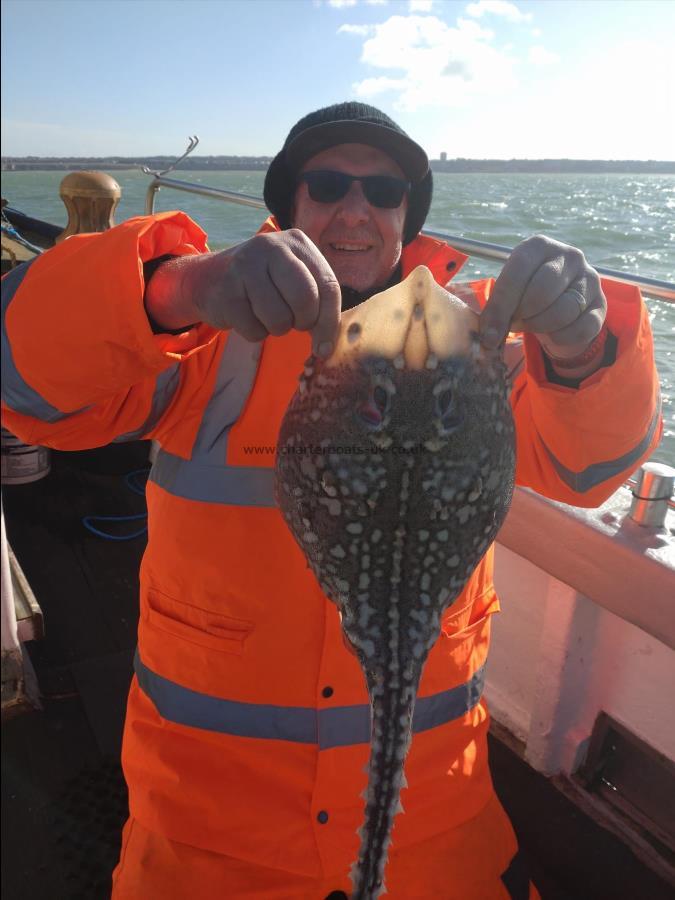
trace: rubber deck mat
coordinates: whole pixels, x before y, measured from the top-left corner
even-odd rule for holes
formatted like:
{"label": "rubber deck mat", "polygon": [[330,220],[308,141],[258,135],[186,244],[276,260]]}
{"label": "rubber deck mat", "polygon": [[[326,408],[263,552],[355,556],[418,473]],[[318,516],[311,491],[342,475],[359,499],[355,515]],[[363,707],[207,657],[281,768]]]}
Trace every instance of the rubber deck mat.
{"label": "rubber deck mat", "polygon": [[111,874],[119,858],[122,828],[127,816],[127,790],[119,763],[107,760],[98,767],[85,767],[65,784],[63,793],[53,801],[47,809],[47,819],[57,852],[62,862],[62,876],[65,893],[63,900],[108,900],[111,888]]}

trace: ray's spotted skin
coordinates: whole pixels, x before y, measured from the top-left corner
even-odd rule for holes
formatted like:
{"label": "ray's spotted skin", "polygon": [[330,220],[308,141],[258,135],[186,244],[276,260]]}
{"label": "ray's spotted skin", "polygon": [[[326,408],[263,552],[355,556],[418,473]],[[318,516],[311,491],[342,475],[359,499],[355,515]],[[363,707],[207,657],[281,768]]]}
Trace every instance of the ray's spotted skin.
{"label": "ray's spotted skin", "polygon": [[339,607],[343,629],[364,670],[371,703],[371,745],[365,815],[358,858],[351,870],[354,900],[370,900],[384,893],[384,873],[394,816],[401,810],[400,794],[416,696],[424,663],[440,632],[442,612],[456,599],[502,524],[511,500],[515,462],[514,431],[504,367],[499,351],[486,351],[478,342],[478,317],[462,301],[443,290],[425,267],[417,267],[405,281],[344,314],[335,353],[327,360],[309,358],[280,430],[276,468],[277,499],[284,516],[326,595]]}

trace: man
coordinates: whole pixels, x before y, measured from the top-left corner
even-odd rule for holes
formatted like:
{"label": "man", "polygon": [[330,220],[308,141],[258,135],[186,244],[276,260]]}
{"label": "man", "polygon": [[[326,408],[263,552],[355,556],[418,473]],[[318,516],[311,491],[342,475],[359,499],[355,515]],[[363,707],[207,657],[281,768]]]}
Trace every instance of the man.
{"label": "man", "polygon": [[[443,284],[462,267],[464,255],[419,234],[431,201],[432,181],[425,152],[382,112],[363,104],[347,103],[316,111],[296,124],[266,175],[265,198],[272,216],[257,236],[223,253],[207,254],[203,233],[181,212],[131,220],[104,234],[73,237],[6,279],[6,426],[25,440],[68,449],[152,436],[162,445],[148,483],[149,541],[141,572],[139,643],[125,729],[123,764],[130,791],[130,816],[113,885],[115,898],[337,898],[350,894],[349,867],[356,854],[368,748],[355,727],[367,702],[362,673],[343,645],[336,608],[324,597],[273,502],[272,476],[277,429],[310,347],[325,357],[335,342],[340,310],[399,280],[421,262]],[[513,405],[518,435],[518,482],[564,502],[592,506],[606,498],[658,443],[658,393],[647,316],[634,289],[601,282],[578,250],[538,237],[516,247],[495,285],[476,283],[467,291],[480,307],[482,340],[496,346],[515,322],[524,333],[525,367],[514,384]],[[496,609],[490,550],[445,618],[425,669],[419,696],[453,698],[441,723],[415,736],[407,763],[406,813],[396,819],[386,879],[391,898],[461,898],[465,900],[538,896],[518,867],[516,838],[490,784],[486,747],[487,711],[480,697],[491,615]]]}

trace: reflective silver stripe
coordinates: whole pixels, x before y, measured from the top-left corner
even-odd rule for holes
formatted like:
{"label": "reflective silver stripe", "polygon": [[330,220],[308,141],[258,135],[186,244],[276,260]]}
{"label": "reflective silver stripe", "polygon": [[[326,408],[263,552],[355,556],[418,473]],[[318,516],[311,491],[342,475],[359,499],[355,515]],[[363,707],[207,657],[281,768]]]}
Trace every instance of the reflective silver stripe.
{"label": "reflective silver stripe", "polygon": [[[6,329],[6,313],[9,305],[35,259],[34,259],[11,270],[2,280],[2,344],[2,400],[8,407],[16,412],[50,423],[59,421],[73,414],[64,413],[53,406],[23,380],[16,367]],[[34,327],[40,327],[38,322]]]}
{"label": "reflective silver stripe", "polygon": [[274,472],[272,468],[239,467],[228,466],[223,463],[216,465],[201,464],[193,460],[186,460],[160,449],[148,479],[177,497],[204,502],[239,506],[276,507],[274,496]]}
{"label": "reflective silver stripe", "polygon": [[[137,651],[134,666],[140,688],[151,700],[163,718],[176,724],[242,737],[288,741],[296,743],[316,744],[322,749],[366,743],[370,740],[370,708],[364,704],[320,710],[310,707],[290,707],[232,701],[193,691],[154,673],[143,664]],[[484,666],[466,683],[428,697],[418,698],[413,720],[413,732],[417,733],[446,724],[466,714],[479,702],[484,687]]]}
{"label": "reflective silver stripe", "polygon": [[605,481],[619,475],[626,470],[626,475],[634,468],[638,460],[647,450],[652,440],[659,423],[661,412],[661,397],[659,392],[656,409],[646,434],[637,446],[625,454],[615,459],[593,464],[581,472],[575,472],[567,468],[557,459],[549,448],[544,444],[545,448],[558,475],[565,484],[576,492],[581,494],[586,492]]}
{"label": "reflective silver stripe", "polygon": [[225,464],[229,431],[241,413],[253,386],[261,353],[261,344],[252,344],[234,332],[230,332],[222,354],[213,393],[203,413],[202,420],[192,451],[192,460],[198,463],[219,466]]}
{"label": "reflective silver stripe", "polygon": [[476,706],[480,700],[484,690],[486,669],[485,664],[476,671],[469,681],[461,685],[427,697],[418,698],[413,718],[413,734],[438,727],[464,715]]}
{"label": "reflective silver stripe", "polygon": [[116,437],[113,442],[122,442],[136,440],[153,429],[157,424],[171,403],[179,382],[180,372],[180,365],[177,363],[162,372],[157,376],[150,411],[143,425],[136,429]]}
{"label": "reflective silver stripe", "polygon": [[[464,715],[477,705],[483,693],[485,677],[485,666],[482,666],[468,682],[430,696],[417,698],[413,718],[412,733],[420,733],[446,724]],[[318,745],[322,749],[370,742],[370,709],[368,705],[355,705],[317,711],[318,727]]]}
{"label": "reflective silver stripe", "polygon": [[235,333],[231,333],[223,351],[213,393],[204,411],[190,460],[185,460],[162,449],[158,454],[148,479],[177,497],[204,502],[243,506],[274,507],[274,473],[271,467],[228,466],[226,462],[227,446],[230,430],[243,409],[254,383],[261,352],[259,344],[251,344]]}

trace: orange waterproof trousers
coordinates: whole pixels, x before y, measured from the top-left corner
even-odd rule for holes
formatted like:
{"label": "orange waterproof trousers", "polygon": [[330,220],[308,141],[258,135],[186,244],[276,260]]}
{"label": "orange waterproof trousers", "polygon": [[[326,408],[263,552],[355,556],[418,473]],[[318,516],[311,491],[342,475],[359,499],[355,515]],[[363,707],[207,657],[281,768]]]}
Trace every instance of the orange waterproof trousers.
{"label": "orange waterproof trousers", "polygon": [[[120,861],[113,874],[112,900],[269,900],[348,900],[351,886],[346,870],[332,877],[316,879],[258,865],[175,842],[147,830],[136,820],[132,818],[125,824]],[[539,900],[539,893],[512,861],[518,849],[512,827],[495,796],[480,814],[460,827],[429,840],[399,849],[392,843],[386,873],[387,900]],[[501,858],[503,871],[494,871],[491,866]],[[495,852],[495,847],[503,847],[504,853]]]}

